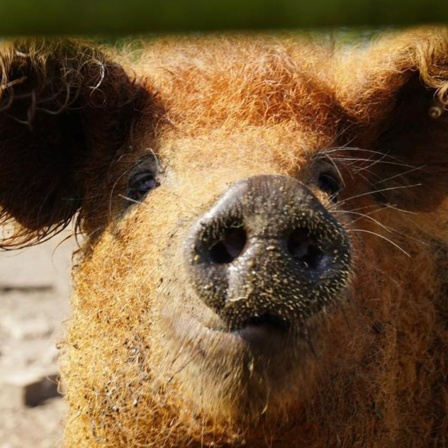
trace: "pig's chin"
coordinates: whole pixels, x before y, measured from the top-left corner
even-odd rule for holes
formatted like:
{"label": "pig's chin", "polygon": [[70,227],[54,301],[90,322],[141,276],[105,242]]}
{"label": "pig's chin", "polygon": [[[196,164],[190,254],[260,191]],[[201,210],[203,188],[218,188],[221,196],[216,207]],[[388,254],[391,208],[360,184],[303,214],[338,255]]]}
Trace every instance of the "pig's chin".
{"label": "pig's chin", "polygon": [[171,372],[169,376],[186,398],[194,401],[201,394],[208,399],[199,403],[199,412],[205,411],[209,415],[213,415],[215,411],[224,409],[225,418],[257,420],[268,408],[270,414],[277,414],[277,410],[283,411],[291,405],[302,404],[312,390],[314,364],[316,360],[308,342],[292,325],[286,325],[273,316],[267,315],[247,320],[241,328],[229,331],[218,317],[210,315],[208,319],[199,318],[185,313],[164,315],[164,346],[171,355],[165,361]]}

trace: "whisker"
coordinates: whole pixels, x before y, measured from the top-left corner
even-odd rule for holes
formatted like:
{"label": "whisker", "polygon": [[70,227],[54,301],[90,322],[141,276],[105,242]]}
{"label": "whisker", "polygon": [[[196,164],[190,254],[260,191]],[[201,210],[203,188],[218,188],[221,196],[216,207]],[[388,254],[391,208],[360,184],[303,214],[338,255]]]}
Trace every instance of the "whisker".
{"label": "whisker", "polygon": [[392,191],[410,188],[413,188],[423,186],[421,185],[423,184],[419,183],[417,184],[405,185],[399,186],[389,187],[381,189],[377,189],[375,190],[362,193],[352,196],[341,201],[337,204],[340,206],[346,203],[351,200],[366,196],[388,191]]}
{"label": "whisker", "polygon": [[[354,175],[360,176],[366,183],[372,187],[376,188],[375,191],[371,191],[347,198],[337,204],[342,205],[353,199],[367,195],[398,189],[421,186],[421,184],[405,185],[378,189],[378,185],[423,169],[425,166],[415,166],[404,163],[400,160],[386,153],[381,154],[377,151],[355,147],[345,146],[340,147],[328,148],[320,152],[318,156],[327,158],[337,171],[344,185],[346,184],[340,168],[342,166],[346,167]],[[385,178],[381,178],[379,174],[374,172],[372,169],[377,164],[381,164],[403,168],[402,172],[393,174]],[[362,174],[364,172],[370,173],[368,177]],[[357,152],[361,153],[360,157],[356,157]],[[366,155],[372,154],[372,157],[367,157]],[[361,167],[356,165],[361,163]],[[372,175],[374,177],[372,182]]]}
{"label": "whisker", "polygon": [[[130,166],[125,169],[120,176],[118,176],[111,188],[109,196],[109,216],[113,216],[112,215],[113,195],[118,184],[124,176],[126,176],[140,161],[136,162],[135,162]],[[126,155],[124,154],[119,157],[119,158],[116,163],[118,164]]]}
{"label": "whisker", "polygon": [[144,203],[143,201],[139,201],[131,198],[127,196],[122,194],[118,194],[118,198],[119,197],[128,201],[132,203],[138,204],[142,204]]}
{"label": "whisker", "polygon": [[315,158],[319,158],[323,156],[328,156],[331,152],[339,150],[342,148],[349,147],[350,144],[354,141],[355,137],[351,137],[353,138],[346,144],[342,146],[334,146],[334,145],[343,134],[347,132],[350,128],[354,126],[353,124],[350,124],[343,128],[336,134],[328,145],[328,146],[321,149],[315,154]]}
{"label": "whisker", "polygon": [[345,187],[346,184],[345,183],[344,178],[337,163],[335,162],[334,158],[329,155],[324,153],[322,158],[328,159],[329,162],[334,168],[338,174],[339,178],[341,181],[344,187]]}
{"label": "whisker", "polygon": [[352,221],[352,224],[354,224],[361,220],[361,219],[365,218],[377,224],[377,225],[385,230],[390,233],[394,233],[401,236],[406,237],[406,238],[427,246],[429,245],[428,243],[422,240],[412,237],[409,235],[401,232],[395,229],[385,225],[379,221],[368,214],[361,213],[350,211],[345,211],[345,213],[352,214],[360,217]]}
{"label": "whisker", "polygon": [[[172,382],[176,375],[177,375],[185,369],[201,352],[198,348],[174,373],[169,377],[165,384],[168,385]],[[181,355],[182,354],[183,340],[181,344],[181,349],[179,349],[179,350],[176,357],[175,356],[172,362],[172,365],[176,362]]]}
{"label": "whisker", "polygon": [[396,160],[397,162],[401,162],[401,160],[394,156],[390,154],[384,153],[379,152],[381,151],[364,148],[347,146],[340,146],[331,148],[323,150],[326,152],[341,152],[339,151],[348,152],[358,152],[367,153],[378,156],[380,154],[382,154],[382,157],[388,157],[392,160]]}
{"label": "whisker", "polygon": [[[365,205],[348,210],[350,211],[362,211],[372,209],[368,212],[371,214],[382,211],[386,208],[390,208],[394,210],[404,214],[417,215],[420,213],[416,212],[399,208],[390,204],[384,203],[375,203],[371,204]],[[333,213],[343,213],[347,211],[347,210],[338,208],[338,203],[330,205],[329,210]]]}
{"label": "whisker", "polygon": [[364,167],[360,167],[356,172],[363,171],[369,169],[373,166],[378,164],[382,164],[394,166],[398,166],[408,168],[414,168],[421,169],[421,167],[417,167],[407,164],[399,162],[388,161],[383,158],[379,159],[372,159],[360,157],[350,157],[340,155],[342,156],[334,158],[338,160],[353,162],[352,165],[356,162],[371,162],[371,165]]}
{"label": "whisker", "polygon": [[[355,147],[345,146],[329,148],[323,151],[324,154],[329,155],[333,158],[344,162],[349,161],[354,163],[349,164],[352,165],[358,162],[372,162],[368,167],[361,167],[354,172],[357,172],[368,169],[379,163],[408,168],[413,169],[420,169],[424,167],[416,167],[412,165],[404,163],[403,161],[387,153],[381,153],[378,151]],[[364,154],[371,154],[373,158],[363,157],[356,157],[352,155],[352,153],[360,152]],[[334,157],[333,153],[338,153],[338,157]],[[351,154],[344,154],[348,152]],[[381,154],[380,158],[377,157]]]}
{"label": "whisker", "polygon": [[406,171],[403,172],[387,178],[379,180],[377,183],[380,183],[385,182],[410,173],[420,170],[424,168],[424,166],[418,166],[420,167],[415,167]]}
{"label": "whisker", "polygon": [[[375,203],[371,204],[365,205],[348,210],[350,211],[359,211],[372,209],[368,212],[370,213],[374,213],[380,211],[384,209],[384,205]],[[338,209],[337,206],[339,204],[332,204],[334,209],[330,210],[333,212],[342,213],[348,211],[344,209]]]}
{"label": "whisker", "polygon": [[376,232],[371,231],[364,229],[349,229],[346,231],[351,232],[357,232],[370,234],[378,237],[388,242],[399,250],[404,254],[409,257],[411,257],[411,255],[397,244],[388,238]]}
{"label": "whisker", "polygon": [[379,221],[368,214],[367,213],[363,213],[352,211],[344,211],[344,213],[351,214],[359,217],[351,222],[353,225],[364,218],[365,218],[375,223],[381,227],[382,228],[391,233],[395,231],[394,230],[387,226],[383,224]]}
{"label": "whisker", "polygon": [[385,203],[384,206],[391,209],[399,212],[402,213],[413,215],[417,215],[421,214],[419,212],[415,212],[408,210],[400,208],[395,205],[387,203]]}

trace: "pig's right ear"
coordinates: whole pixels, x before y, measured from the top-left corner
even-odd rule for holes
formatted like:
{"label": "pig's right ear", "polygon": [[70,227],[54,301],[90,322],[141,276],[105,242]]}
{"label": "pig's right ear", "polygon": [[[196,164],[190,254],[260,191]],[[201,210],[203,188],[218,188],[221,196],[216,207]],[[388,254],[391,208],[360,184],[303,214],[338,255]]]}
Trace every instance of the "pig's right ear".
{"label": "pig's right ear", "polygon": [[87,45],[70,42],[38,42],[24,41],[11,44],[3,44],[0,48],[0,68],[1,74],[0,97],[0,222],[3,226],[2,247],[15,247],[39,242],[66,226],[83,202],[83,173],[87,170],[98,170],[95,174],[100,184],[103,171],[129,137],[130,127],[149,99],[147,91],[127,75],[122,66],[112,62],[101,52]]}

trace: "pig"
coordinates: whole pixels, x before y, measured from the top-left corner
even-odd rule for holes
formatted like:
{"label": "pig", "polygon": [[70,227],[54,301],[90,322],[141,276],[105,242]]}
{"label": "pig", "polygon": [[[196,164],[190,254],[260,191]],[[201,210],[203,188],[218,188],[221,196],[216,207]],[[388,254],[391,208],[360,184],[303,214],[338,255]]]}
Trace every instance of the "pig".
{"label": "pig", "polygon": [[83,240],[74,256],[72,313],[61,342],[61,376],[68,408],[64,441],[66,447],[310,447],[448,447],[448,304],[447,300],[448,222],[448,30],[441,28],[422,28],[348,41],[323,36],[287,35],[280,36],[244,35],[175,37],[105,49],[87,41],[20,40],[1,44],[0,158],[0,195],[3,250],[25,247],[47,240],[73,221]]}

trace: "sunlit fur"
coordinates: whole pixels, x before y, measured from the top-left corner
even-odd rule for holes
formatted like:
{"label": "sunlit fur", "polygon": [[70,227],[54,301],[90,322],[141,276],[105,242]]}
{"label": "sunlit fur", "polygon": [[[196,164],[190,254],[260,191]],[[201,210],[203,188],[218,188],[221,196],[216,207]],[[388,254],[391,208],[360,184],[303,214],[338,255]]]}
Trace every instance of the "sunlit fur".
{"label": "sunlit fur", "polygon": [[[79,211],[78,226],[85,239],[74,269],[73,311],[62,346],[62,379],[69,409],[66,419],[66,447],[302,447],[311,448],[334,447],[442,447],[448,445],[448,306],[447,301],[448,175],[447,118],[442,106],[448,102],[448,32],[441,29],[422,29],[349,44],[328,38],[239,36],[169,39],[124,47],[119,55],[70,44],[21,44],[19,53],[6,44],[3,49],[0,130],[0,174],[0,199],[3,222],[19,221],[16,234],[6,231],[4,246],[26,245],[49,236]],[[302,327],[305,337],[291,344],[291,352],[277,367],[209,328],[217,328],[218,317],[199,300],[189,282],[184,263],[184,242],[193,224],[238,180],[261,174],[292,176],[303,182],[347,230],[353,253],[348,289]],[[130,173],[144,156],[158,166],[160,186],[140,201],[127,199]],[[317,187],[318,168],[323,161],[341,175],[342,190],[335,202]],[[69,141],[71,158],[61,174],[53,156],[64,152]],[[77,199],[76,205],[59,210],[68,198]],[[35,107],[46,100],[54,114]],[[280,372],[275,379],[270,373],[273,367]]]}

